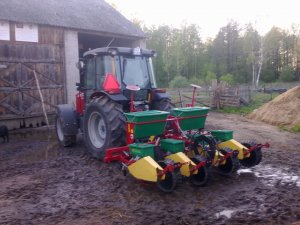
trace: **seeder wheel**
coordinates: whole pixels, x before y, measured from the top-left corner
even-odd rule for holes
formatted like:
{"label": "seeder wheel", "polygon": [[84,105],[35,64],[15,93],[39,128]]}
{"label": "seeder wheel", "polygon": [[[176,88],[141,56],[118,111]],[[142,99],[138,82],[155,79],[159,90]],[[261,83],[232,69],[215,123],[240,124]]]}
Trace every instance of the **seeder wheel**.
{"label": "seeder wheel", "polygon": [[208,135],[202,135],[198,137],[197,137],[194,142],[193,148],[195,155],[199,155],[207,159],[207,166],[210,166],[214,158],[216,147],[216,143],[215,139],[212,136]]}
{"label": "seeder wheel", "polygon": [[[207,183],[208,179],[208,175],[207,168],[205,166],[201,166],[198,170],[198,173],[193,175],[190,177],[190,181],[193,185],[198,186],[203,186]],[[192,161],[196,164],[198,164],[200,161],[198,159],[194,158],[192,158]]]}
{"label": "seeder wheel", "polygon": [[[239,168],[240,167],[240,163],[237,157],[238,156],[232,155],[226,159],[226,163],[222,165],[219,165],[217,168],[221,174],[228,175],[229,175],[236,172]],[[220,149],[220,152],[224,155],[226,155],[229,151],[233,151],[230,149],[231,150]]]}
{"label": "seeder wheel", "polygon": [[[175,188],[177,183],[177,171],[172,171],[174,172],[168,171],[165,175],[165,179],[158,179],[157,184],[158,188],[164,192],[168,193],[172,192]],[[163,168],[167,165],[163,162],[158,162],[158,164]]]}
{"label": "seeder wheel", "polygon": [[[241,160],[240,161],[241,165],[245,167],[252,167],[259,164],[260,163],[262,159],[262,155],[261,148],[256,148],[255,150],[250,153],[250,157],[245,158]],[[248,148],[251,148],[254,144],[247,143],[243,143],[241,144]]]}

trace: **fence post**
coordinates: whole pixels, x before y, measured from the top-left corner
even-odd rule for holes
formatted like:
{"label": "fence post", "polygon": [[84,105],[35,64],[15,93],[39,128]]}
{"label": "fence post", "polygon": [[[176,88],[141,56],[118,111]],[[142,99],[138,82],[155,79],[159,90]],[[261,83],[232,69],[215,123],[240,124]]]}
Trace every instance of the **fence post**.
{"label": "fence post", "polygon": [[182,97],[181,96],[181,92],[179,88],[178,89],[179,98],[180,102],[182,108],[183,106]]}
{"label": "fence post", "polygon": [[249,85],[248,88],[248,94],[249,98],[248,96],[249,100],[249,103],[252,102],[251,89]]}

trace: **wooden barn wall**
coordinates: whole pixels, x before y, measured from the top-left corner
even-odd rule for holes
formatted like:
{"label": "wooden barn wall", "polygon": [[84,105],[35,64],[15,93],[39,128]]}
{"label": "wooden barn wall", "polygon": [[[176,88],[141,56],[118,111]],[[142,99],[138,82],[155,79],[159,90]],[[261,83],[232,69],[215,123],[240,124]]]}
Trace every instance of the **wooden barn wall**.
{"label": "wooden barn wall", "polygon": [[43,96],[45,109],[48,115],[54,114],[56,105],[65,102],[65,79],[64,56],[64,33],[63,29],[43,26],[38,27],[39,43],[23,42],[16,42],[14,38],[14,29],[15,25],[10,23],[11,41],[0,41],[0,124],[8,124],[11,129],[22,127],[34,127],[39,126],[45,122],[43,115],[42,103],[38,88]]}

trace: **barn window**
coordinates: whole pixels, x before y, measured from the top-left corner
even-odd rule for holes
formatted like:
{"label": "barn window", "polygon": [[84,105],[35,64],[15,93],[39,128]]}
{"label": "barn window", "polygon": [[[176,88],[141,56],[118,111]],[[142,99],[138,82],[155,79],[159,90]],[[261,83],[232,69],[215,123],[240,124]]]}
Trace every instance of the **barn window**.
{"label": "barn window", "polygon": [[33,25],[27,24],[17,23],[15,27],[15,31],[16,41],[33,42],[38,42],[38,27],[37,25]]}
{"label": "barn window", "polygon": [[0,40],[2,40],[9,41],[10,39],[10,34],[9,23],[7,22],[1,22],[0,20]]}

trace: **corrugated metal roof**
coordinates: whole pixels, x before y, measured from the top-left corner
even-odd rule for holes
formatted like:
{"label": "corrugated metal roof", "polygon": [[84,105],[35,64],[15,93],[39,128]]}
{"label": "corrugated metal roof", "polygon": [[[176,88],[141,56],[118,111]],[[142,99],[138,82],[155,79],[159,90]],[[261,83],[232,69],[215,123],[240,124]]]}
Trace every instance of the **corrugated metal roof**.
{"label": "corrugated metal roof", "polygon": [[0,20],[5,20],[17,22],[23,22],[47,25],[84,30],[109,33],[120,35],[125,35],[137,37],[145,37],[145,34],[136,26],[103,0],[23,0],[0,0]]}

